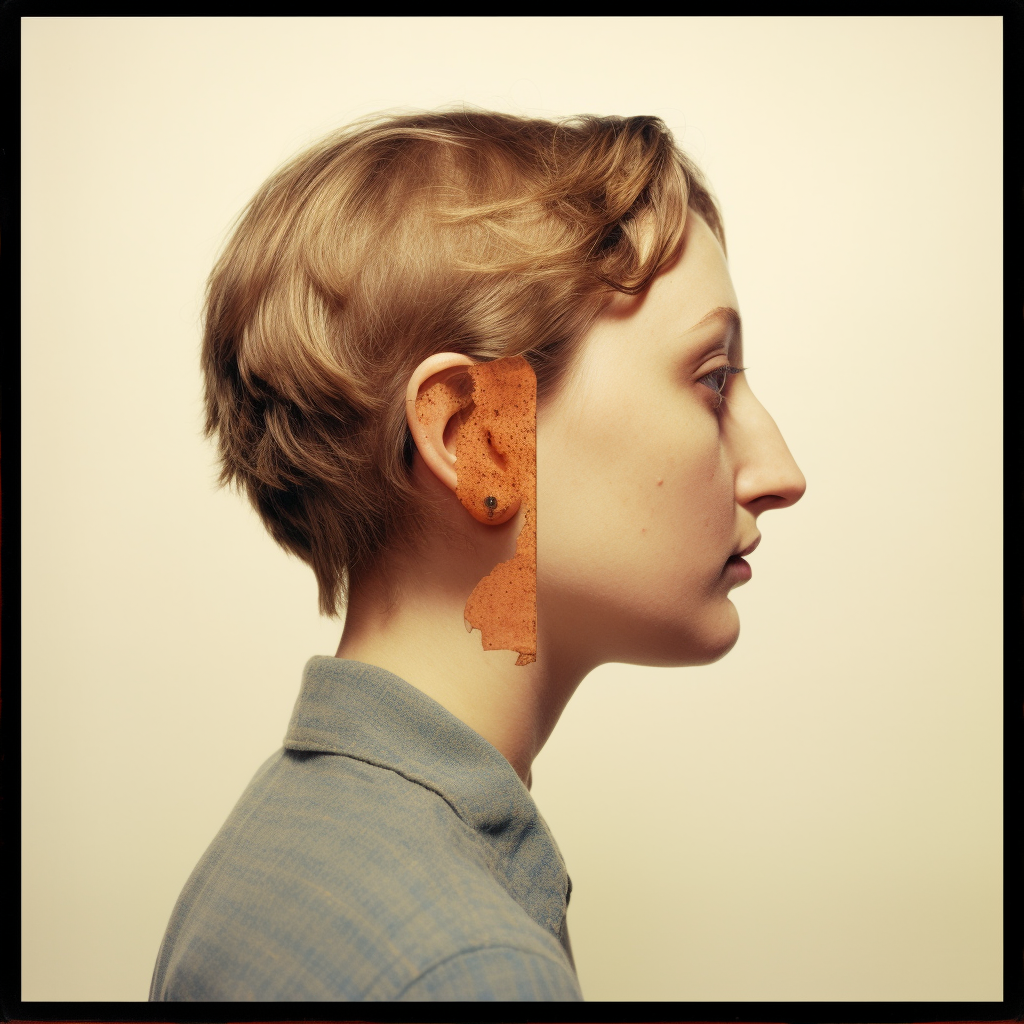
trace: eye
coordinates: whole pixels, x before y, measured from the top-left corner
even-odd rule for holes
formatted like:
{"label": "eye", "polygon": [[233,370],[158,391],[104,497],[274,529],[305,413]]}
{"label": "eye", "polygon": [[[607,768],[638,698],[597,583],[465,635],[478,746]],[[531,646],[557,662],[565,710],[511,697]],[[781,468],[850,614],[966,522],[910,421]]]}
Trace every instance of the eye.
{"label": "eye", "polygon": [[729,376],[742,372],[746,368],[739,368],[728,365],[723,365],[699,378],[699,382],[715,392],[718,397],[716,408],[724,402],[724,390]]}

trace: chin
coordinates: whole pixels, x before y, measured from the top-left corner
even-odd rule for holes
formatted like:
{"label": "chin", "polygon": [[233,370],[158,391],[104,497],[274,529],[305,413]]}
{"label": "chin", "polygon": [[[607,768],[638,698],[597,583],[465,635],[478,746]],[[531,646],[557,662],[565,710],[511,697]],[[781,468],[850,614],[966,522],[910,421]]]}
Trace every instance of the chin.
{"label": "chin", "polygon": [[739,628],[737,623],[737,627],[730,637],[708,647],[699,659],[687,662],[688,665],[696,666],[712,664],[722,659],[732,650],[739,638]]}
{"label": "chin", "polygon": [[643,638],[628,658],[617,658],[613,660],[634,664],[661,667],[696,667],[715,663],[727,655],[737,643],[740,632],[739,616],[734,606],[729,601],[727,610],[695,628],[692,621],[685,623],[681,630],[678,622],[645,631],[639,629],[635,635]]}
{"label": "chin", "polygon": [[727,608],[721,621],[716,624],[717,628],[709,629],[708,633],[702,638],[705,642],[702,659],[691,663],[695,665],[705,665],[714,663],[726,656],[737,643],[740,633],[740,624],[738,612],[731,601],[726,601]]}

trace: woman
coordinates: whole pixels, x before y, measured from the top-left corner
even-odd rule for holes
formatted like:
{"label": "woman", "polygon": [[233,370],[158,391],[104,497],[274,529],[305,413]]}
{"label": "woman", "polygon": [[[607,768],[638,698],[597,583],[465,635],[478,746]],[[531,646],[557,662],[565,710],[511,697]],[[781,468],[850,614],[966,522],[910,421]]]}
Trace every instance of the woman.
{"label": "woman", "polygon": [[[313,567],[324,614],[348,609],[338,654],[309,661],[284,746],[261,769],[185,886],[160,951],[150,998],[216,1000],[581,999],[564,920],[572,886],[553,840],[530,797],[531,765],[581,679],[605,661],[672,666],[709,664],[728,653],[739,633],[729,590],[749,579],[759,513],[797,502],[805,484],[777,429],[743,378],[738,305],[729,276],[719,213],[702,179],[655,117],[581,118],[555,122],[464,111],[374,119],[327,138],[272,177],[253,199],[211,278],[203,355],[209,435],[217,435],[225,479],[243,487],[276,541]],[[488,625],[467,633],[469,599],[494,567],[523,555],[516,542],[533,522],[537,530],[535,648],[487,649]],[[466,412],[489,394],[488,422],[532,426],[533,409],[481,388],[486,364],[506,369],[520,356],[536,386],[536,520],[530,490],[532,448],[500,451],[491,429],[466,430]],[[460,488],[458,468],[476,460],[501,498]],[[515,600],[530,613],[534,580]]]}

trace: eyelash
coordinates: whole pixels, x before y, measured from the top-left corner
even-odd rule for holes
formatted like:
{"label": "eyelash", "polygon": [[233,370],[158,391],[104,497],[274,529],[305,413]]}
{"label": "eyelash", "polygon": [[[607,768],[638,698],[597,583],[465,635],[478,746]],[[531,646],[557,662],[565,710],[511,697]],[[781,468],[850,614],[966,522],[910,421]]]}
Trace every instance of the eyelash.
{"label": "eyelash", "polygon": [[[724,390],[729,376],[742,372],[746,367],[734,367],[730,365],[723,365],[716,368],[712,371],[699,378],[699,382],[715,392],[717,397],[716,410],[725,402]],[[720,376],[720,383],[706,383],[709,379],[714,380]]]}

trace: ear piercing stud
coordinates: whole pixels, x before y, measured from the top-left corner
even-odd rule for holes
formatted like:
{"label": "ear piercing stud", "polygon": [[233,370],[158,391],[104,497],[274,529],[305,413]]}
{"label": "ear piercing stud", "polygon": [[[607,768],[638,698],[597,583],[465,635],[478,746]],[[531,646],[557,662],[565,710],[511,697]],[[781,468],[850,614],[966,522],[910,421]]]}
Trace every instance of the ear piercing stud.
{"label": "ear piercing stud", "polygon": [[486,507],[492,510],[496,508],[498,503],[496,498],[493,496],[488,496],[484,499],[484,503]]}

